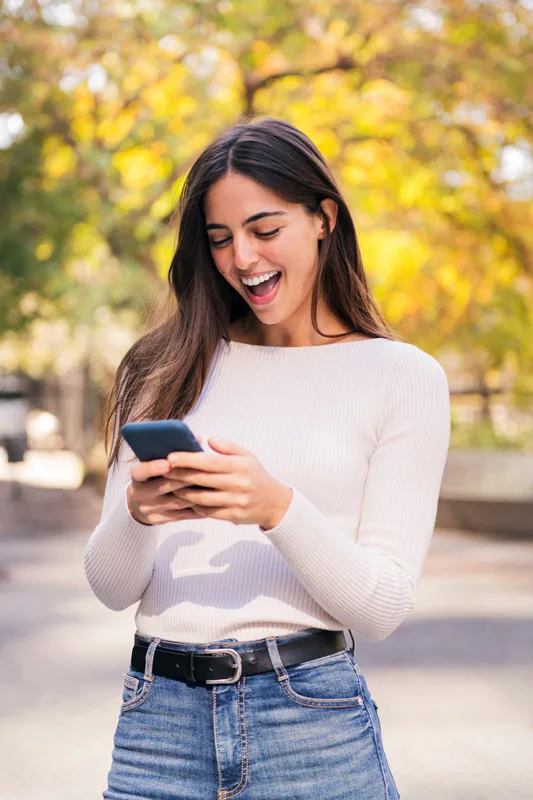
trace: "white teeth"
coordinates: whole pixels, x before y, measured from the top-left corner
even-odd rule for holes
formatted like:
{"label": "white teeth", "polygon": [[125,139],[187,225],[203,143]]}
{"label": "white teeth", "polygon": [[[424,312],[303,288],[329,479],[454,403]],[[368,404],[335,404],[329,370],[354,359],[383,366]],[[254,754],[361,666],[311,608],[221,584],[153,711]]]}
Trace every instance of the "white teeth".
{"label": "white teeth", "polygon": [[275,275],[280,274],[279,271],[275,271],[253,278],[249,279],[241,278],[241,280],[246,286],[256,285],[267,280]]}

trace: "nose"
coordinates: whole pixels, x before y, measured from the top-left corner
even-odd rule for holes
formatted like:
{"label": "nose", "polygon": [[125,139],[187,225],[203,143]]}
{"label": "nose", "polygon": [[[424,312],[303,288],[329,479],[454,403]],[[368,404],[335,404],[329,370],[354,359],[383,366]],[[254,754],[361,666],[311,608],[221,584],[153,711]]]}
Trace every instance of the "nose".
{"label": "nose", "polygon": [[234,236],[233,243],[233,256],[236,269],[245,271],[249,269],[250,266],[256,263],[257,259],[257,255],[253,243],[245,233]]}

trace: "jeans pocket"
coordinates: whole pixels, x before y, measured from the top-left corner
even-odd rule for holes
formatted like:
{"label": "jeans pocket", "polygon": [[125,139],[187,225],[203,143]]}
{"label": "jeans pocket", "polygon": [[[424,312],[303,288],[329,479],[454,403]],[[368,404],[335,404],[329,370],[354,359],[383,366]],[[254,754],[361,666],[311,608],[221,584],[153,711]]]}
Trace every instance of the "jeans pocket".
{"label": "jeans pocket", "polygon": [[137,708],[145,702],[150,694],[152,686],[152,681],[146,680],[142,674],[130,670],[130,671],[124,674],[123,689],[122,697],[121,712],[125,712]]}
{"label": "jeans pocket", "polygon": [[304,706],[320,708],[355,708],[359,707],[364,711],[364,703],[358,678],[344,652],[284,668],[286,676],[281,678],[279,682],[284,693],[293,702]]}

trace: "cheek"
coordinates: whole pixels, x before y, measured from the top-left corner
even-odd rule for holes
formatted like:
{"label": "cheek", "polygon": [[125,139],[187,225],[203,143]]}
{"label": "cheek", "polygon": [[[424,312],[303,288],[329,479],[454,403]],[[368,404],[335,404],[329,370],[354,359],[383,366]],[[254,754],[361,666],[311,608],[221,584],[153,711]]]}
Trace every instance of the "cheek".
{"label": "cheek", "polygon": [[220,272],[223,277],[227,277],[231,270],[231,258],[228,257],[228,250],[218,250],[214,249],[212,252],[212,256],[216,269]]}
{"label": "cheek", "polygon": [[265,255],[270,261],[288,269],[293,269],[300,260],[302,253],[301,244],[298,237],[293,232],[284,232],[281,236],[270,241],[264,249]]}
{"label": "cheek", "polygon": [[307,271],[313,268],[318,249],[314,249],[314,243],[311,237],[299,235],[295,232],[287,233],[287,235],[283,236],[276,240],[273,240],[270,244],[268,255],[270,260],[282,266],[292,273]]}

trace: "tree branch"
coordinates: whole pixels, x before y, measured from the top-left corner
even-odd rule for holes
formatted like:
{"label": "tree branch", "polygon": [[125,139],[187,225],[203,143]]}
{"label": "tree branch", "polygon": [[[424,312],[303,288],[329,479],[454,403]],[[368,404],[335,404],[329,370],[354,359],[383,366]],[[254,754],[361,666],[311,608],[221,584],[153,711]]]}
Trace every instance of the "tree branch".
{"label": "tree branch", "polygon": [[265,88],[275,82],[288,77],[294,77],[309,78],[335,71],[342,71],[346,72],[360,66],[351,56],[341,56],[332,64],[323,66],[307,70],[294,69],[277,72],[262,78],[250,73],[244,75],[245,109],[243,116],[247,118],[253,117],[255,113],[254,108],[254,102],[256,93],[261,89]]}

